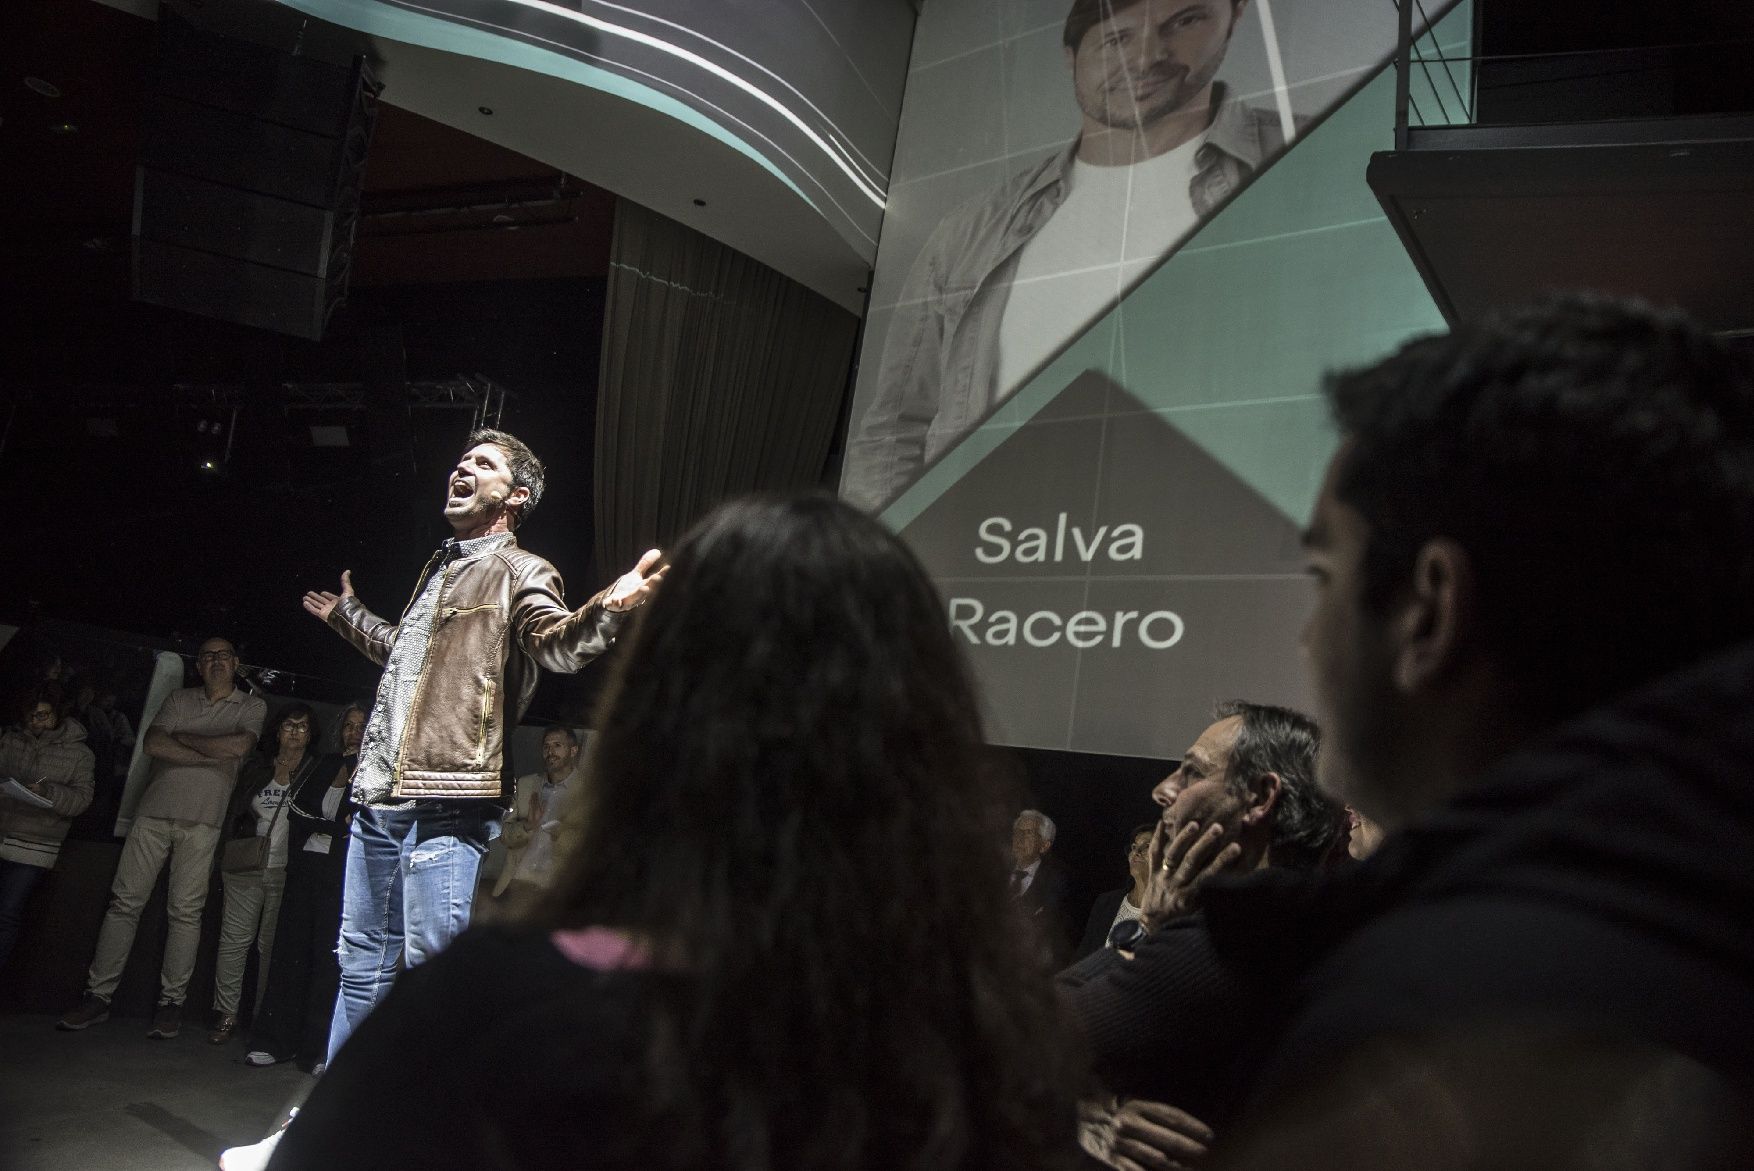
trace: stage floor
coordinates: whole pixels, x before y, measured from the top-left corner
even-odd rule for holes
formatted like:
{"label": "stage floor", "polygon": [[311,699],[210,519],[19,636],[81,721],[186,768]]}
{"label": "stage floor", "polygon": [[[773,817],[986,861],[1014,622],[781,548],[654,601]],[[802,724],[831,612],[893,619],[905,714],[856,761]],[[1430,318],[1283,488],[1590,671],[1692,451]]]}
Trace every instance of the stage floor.
{"label": "stage floor", "polygon": [[8,1171],[70,1171],[77,1168],[102,1168],[108,1171],[196,1171],[213,1168],[222,1148],[258,1140],[307,1094],[314,1080],[289,1063],[262,1069],[243,1066],[244,1042],[240,1037],[220,1048],[207,1044],[204,1018],[197,1029],[186,1020],[178,1037],[168,1041],[146,1039],[147,1020],[116,1018],[79,1033],[57,1032],[52,1015],[0,1015],[0,1167]]}

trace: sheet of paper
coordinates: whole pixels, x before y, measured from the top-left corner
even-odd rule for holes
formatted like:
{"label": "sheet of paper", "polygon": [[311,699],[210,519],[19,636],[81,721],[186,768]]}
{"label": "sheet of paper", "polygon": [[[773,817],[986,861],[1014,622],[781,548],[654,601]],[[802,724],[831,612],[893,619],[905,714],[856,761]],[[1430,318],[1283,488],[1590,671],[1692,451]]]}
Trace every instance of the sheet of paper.
{"label": "sheet of paper", "polygon": [[50,809],[54,807],[52,801],[36,794],[15,779],[9,778],[0,787],[0,793],[8,798],[20,801],[38,808]]}

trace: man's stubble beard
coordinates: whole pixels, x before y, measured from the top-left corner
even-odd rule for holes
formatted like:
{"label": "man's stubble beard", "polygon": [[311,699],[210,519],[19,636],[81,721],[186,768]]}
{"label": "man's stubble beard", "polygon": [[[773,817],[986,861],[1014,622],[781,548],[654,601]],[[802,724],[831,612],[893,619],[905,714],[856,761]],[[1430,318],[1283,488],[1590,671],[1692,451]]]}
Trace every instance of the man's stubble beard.
{"label": "man's stubble beard", "polygon": [[1183,77],[1148,107],[1140,107],[1131,97],[1127,87],[1123,85],[1112,101],[1106,92],[1098,110],[1092,112],[1092,117],[1108,129],[1125,132],[1141,131],[1168,117],[1185,112],[1189,104],[1199,93],[1187,93],[1185,71]]}
{"label": "man's stubble beard", "polygon": [[1201,113],[1209,120],[1209,109],[1192,106],[1214,82],[1228,52],[1235,25],[1226,35],[1222,49],[1196,75],[1186,68],[1176,68],[1174,82],[1150,105],[1142,108],[1131,96],[1131,84],[1125,80],[1117,86],[1103,88],[1099,93],[1100,100],[1094,110],[1080,103],[1087,115],[1113,131],[1140,132],[1168,117]]}

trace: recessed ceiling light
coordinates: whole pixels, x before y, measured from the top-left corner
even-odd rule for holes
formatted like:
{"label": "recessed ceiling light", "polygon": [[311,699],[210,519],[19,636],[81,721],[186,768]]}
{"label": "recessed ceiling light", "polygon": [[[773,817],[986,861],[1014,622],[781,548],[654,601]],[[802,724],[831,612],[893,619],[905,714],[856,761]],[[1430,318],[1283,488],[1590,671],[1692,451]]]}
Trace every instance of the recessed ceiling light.
{"label": "recessed ceiling light", "polygon": [[76,124],[66,121],[51,124],[49,128],[52,133],[58,135],[71,135],[77,133],[78,128]]}
{"label": "recessed ceiling light", "polygon": [[26,76],[23,81],[26,87],[42,96],[50,98],[58,98],[62,97],[62,91],[56,86],[47,80],[33,76]]}

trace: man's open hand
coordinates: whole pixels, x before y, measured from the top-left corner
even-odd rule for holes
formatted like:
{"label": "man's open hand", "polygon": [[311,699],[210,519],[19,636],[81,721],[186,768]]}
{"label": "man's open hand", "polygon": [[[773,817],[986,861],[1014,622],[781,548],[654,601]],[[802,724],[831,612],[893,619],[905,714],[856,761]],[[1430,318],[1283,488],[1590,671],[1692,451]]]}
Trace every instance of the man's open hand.
{"label": "man's open hand", "polygon": [[1224,827],[1216,822],[1208,828],[1190,820],[1169,840],[1168,823],[1160,821],[1153,834],[1148,854],[1149,876],[1141,907],[1141,921],[1150,931],[1173,919],[1189,914],[1197,907],[1200,885],[1210,876],[1233,866],[1241,858],[1242,846],[1235,842],[1222,845]]}
{"label": "man's open hand", "polygon": [[304,609],[326,623],[332,611],[343,597],[352,597],[354,593],[351,583],[350,571],[344,570],[341,576],[342,591],[339,595],[325,591],[309,591],[303,596],[302,603]]}
{"label": "man's open hand", "polygon": [[613,612],[629,611],[648,601],[669,569],[668,565],[658,566],[663,556],[659,550],[651,549],[646,552],[632,570],[618,578],[607,591],[603,599],[604,608]]}

